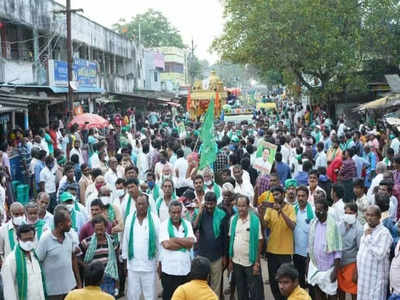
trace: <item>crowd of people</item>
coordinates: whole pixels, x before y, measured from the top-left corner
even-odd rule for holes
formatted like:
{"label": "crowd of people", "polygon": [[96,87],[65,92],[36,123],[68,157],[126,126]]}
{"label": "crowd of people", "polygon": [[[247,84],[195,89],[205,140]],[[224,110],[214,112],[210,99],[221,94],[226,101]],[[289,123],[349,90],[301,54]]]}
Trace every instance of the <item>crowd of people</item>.
{"label": "crowd of people", "polygon": [[[344,299],[348,293],[353,299],[372,300],[400,299],[399,219],[400,215],[400,142],[397,131],[381,125],[348,126],[341,117],[336,125],[321,108],[286,103],[278,105],[277,112],[256,111],[252,120],[235,123],[215,122],[216,160],[210,165],[200,170],[199,161],[203,153],[201,145],[201,123],[189,121],[183,114],[175,116],[153,112],[136,120],[133,109],[104,129],[73,125],[67,130],[59,120],[34,132],[15,129],[13,141],[7,141],[19,152],[23,177],[21,184],[28,187],[28,201],[21,201],[16,194],[6,147],[0,153],[0,201],[1,211],[0,246],[2,290],[5,300],[111,299],[125,295],[127,300],[146,299],[219,299],[258,300],[265,299],[265,285],[269,285],[275,300]],[[262,278],[262,269],[267,265],[268,280]],[[157,293],[158,278],[162,287],[161,295]]]}

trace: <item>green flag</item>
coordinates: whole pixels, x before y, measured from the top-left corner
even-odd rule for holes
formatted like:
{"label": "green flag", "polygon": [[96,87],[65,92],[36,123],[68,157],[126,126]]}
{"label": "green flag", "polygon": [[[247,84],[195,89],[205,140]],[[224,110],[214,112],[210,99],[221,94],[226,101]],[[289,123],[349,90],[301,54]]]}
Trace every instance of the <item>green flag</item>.
{"label": "green flag", "polygon": [[201,154],[199,168],[201,170],[206,167],[212,164],[216,159],[217,152],[217,148],[215,140],[214,129],[214,99],[212,99],[209,104],[202,127],[201,126],[200,138],[202,142],[201,150]]}

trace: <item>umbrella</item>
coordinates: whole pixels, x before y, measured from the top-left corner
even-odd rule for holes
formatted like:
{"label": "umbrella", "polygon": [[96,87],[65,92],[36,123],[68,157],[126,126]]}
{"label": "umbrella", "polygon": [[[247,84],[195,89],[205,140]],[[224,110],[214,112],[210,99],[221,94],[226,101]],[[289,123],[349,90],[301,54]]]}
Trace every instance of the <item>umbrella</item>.
{"label": "umbrella", "polygon": [[87,124],[87,128],[103,128],[109,125],[108,121],[102,117],[96,114],[86,113],[85,113],[75,116],[69,124],[68,127],[70,127],[74,124],[78,124],[80,128],[84,127],[85,123],[87,122],[90,124]]}

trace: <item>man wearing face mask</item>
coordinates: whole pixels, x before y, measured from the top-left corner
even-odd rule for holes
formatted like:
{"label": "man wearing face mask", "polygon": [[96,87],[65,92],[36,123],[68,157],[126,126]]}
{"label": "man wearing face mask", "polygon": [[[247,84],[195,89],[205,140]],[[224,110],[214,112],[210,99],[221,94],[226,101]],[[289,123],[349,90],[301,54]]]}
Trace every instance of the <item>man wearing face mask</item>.
{"label": "man wearing face mask", "polygon": [[366,209],[365,217],[367,223],[364,227],[364,232],[361,238],[359,250],[357,254],[357,299],[363,300],[366,299],[383,300],[387,299],[387,290],[389,278],[389,256],[392,242],[392,238],[389,231],[381,222],[381,212],[378,206],[372,205]]}
{"label": "man wearing face mask", "polygon": [[64,205],[67,209],[69,212],[71,217],[72,229],[78,234],[83,225],[87,222],[83,214],[75,208],[75,202],[74,197],[71,193],[67,192],[64,192],[64,193],[60,195],[60,203]]}
{"label": "man wearing face mask", "polygon": [[25,205],[25,223],[34,227],[36,233],[35,238],[35,240],[39,241],[43,233],[49,229],[45,221],[39,218],[39,207],[37,203],[35,202],[30,202]]}
{"label": "man wearing face mask", "polygon": [[217,198],[217,204],[221,203],[222,199],[222,196],[221,187],[215,183],[214,178],[214,173],[210,168],[206,168],[203,174],[204,181],[204,185],[205,193],[210,192],[214,192]]}
{"label": "man wearing face mask", "polygon": [[4,299],[11,300],[18,300],[22,299],[31,300],[45,300],[45,284],[40,265],[39,260],[34,250],[35,231],[33,225],[23,224],[17,230],[18,243],[15,249],[6,259],[1,270],[1,274],[4,285]]}
{"label": "man wearing face mask", "polygon": [[361,236],[363,235],[363,228],[357,218],[357,213],[358,209],[356,203],[352,202],[345,205],[345,214],[342,221],[339,225],[339,230],[342,237],[343,244],[343,248],[341,262],[341,267],[338,272],[339,300],[345,300],[345,293],[348,293],[352,295],[352,299],[355,300],[357,295],[357,267],[356,265],[357,253],[359,249]]}
{"label": "man wearing face mask", "polygon": [[111,191],[108,187],[104,186],[100,189],[99,195],[100,201],[101,199],[103,206],[104,204],[104,215],[108,221],[112,224],[112,229],[111,233],[114,234],[118,233],[123,231],[124,225],[119,205],[113,204],[112,201],[111,195]]}
{"label": "man wearing face mask", "polygon": [[11,203],[10,210],[11,218],[8,222],[3,224],[0,228],[0,256],[2,261],[12,252],[17,242],[17,228],[24,223],[24,208],[22,204],[18,202]]}
{"label": "man wearing face mask", "polygon": [[325,196],[315,198],[315,212],[316,218],[311,221],[310,228],[308,246],[309,251],[308,256],[309,264],[308,262],[307,282],[314,287],[314,295],[316,300],[326,299],[331,300],[336,299],[337,287],[337,275],[340,265],[341,252],[343,248],[342,243],[342,239],[336,221],[328,213],[329,206]]}
{"label": "man wearing face mask", "polygon": [[56,169],[55,165],[54,158],[53,156],[47,156],[45,160],[45,164],[46,166],[40,173],[40,180],[39,184],[40,192],[44,192],[48,193],[50,197],[50,201],[49,210],[52,213],[57,203],[56,200]]}
{"label": "man wearing face mask", "polygon": [[126,191],[125,186],[126,182],[125,179],[119,177],[115,183],[115,189],[113,195],[114,196],[113,203],[118,204],[120,207],[126,194]]}

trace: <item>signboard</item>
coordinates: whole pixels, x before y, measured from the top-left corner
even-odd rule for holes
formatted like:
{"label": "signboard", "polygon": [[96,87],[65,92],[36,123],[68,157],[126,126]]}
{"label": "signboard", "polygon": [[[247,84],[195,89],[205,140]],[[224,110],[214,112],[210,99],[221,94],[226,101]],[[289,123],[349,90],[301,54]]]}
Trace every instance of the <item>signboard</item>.
{"label": "signboard", "polygon": [[272,167],[273,164],[275,160],[275,156],[277,151],[277,146],[271,143],[265,141],[261,141],[258,146],[256,156],[257,158],[255,159],[254,166],[255,169],[261,172],[261,174],[270,174]]}
{"label": "signboard", "polygon": [[[75,59],[72,70],[72,81],[76,81],[79,87],[93,88],[97,88],[97,63],[81,59]],[[68,87],[68,71],[67,62],[54,60],[49,60],[49,84],[52,86],[61,86]]]}

